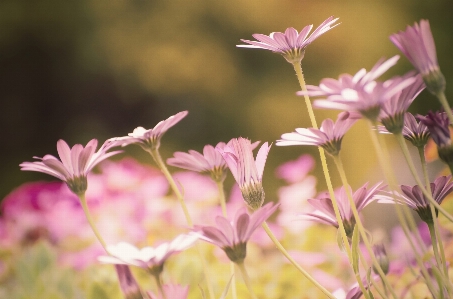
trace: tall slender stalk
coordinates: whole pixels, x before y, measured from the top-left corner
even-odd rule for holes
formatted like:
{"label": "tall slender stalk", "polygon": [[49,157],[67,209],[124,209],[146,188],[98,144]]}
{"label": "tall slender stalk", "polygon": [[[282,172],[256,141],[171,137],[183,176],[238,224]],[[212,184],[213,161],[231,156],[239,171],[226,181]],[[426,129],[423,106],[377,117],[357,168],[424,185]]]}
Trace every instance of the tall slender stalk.
{"label": "tall slender stalk", "polygon": [[[270,229],[266,222],[263,222],[262,226],[270,238],[274,243],[277,248],[303,275],[317,287],[328,297],[332,299],[336,298],[326,289],[318,282],[307,272],[294,260],[278,240]],[[349,246],[344,246],[346,247],[350,250]]]}
{"label": "tall slender stalk", "polygon": [[81,193],[83,194],[78,194],[79,199],[86,217],[89,223],[92,230],[99,241],[103,247],[106,252],[107,252],[106,248],[106,244],[101,235],[97,229],[89,211],[87,204],[85,193]]}
{"label": "tall slender stalk", "polygon": [[447,100],[444,92],[443,91],[436,94],[436,95],[443,107],[445,111],[446,112],[450,122],[450,124],[453,124],[453,115],[450,107]]}
{"label": "tall slender stalk", "polygon": [[[182,208],[186,218],[187,223],[191,228],[193,225],[193,223],[189,213],[182,194],[176,184],[173,178],[162,159],[159,152],[157,148],[154,148],[147,151],[149,152],[169,183],[171,188],[175,194]],[[208,291],[210,298],[211,299],[215,298],[211,280],[210,276],[208,272],[206,261],[201,252],[201,249],[198,243],[195,246],[199,254],[202,265],[204,275],[207,283]]]}
{"label": "tall slender stalk", "polygon": [[241,272],[244,282],[246,285],[252,298],[253,299],[258,299],[253,291],[251,284],[250,279],[247,272],[243,262],[239,262],[241,263],[237,263],[237,265]]}

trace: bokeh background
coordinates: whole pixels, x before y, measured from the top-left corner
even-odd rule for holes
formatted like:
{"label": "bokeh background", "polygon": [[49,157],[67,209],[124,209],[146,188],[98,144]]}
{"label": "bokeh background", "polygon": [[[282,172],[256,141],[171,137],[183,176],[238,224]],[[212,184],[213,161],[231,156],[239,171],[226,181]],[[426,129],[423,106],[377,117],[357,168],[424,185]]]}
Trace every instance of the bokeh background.
{"label": "bokeh background", "polygon": [[[25,181],[53,180],[44,174],[20,171],[18,164],[49,153],[56,154],[56,141],[61,138],[70,144],[85,143],[93,137],[103,142],[107,138],[126,135],[139,125],[150,129],[159,121],[182,110],[189,110],[189,116],[163,137],[163,157],[170,157],[174,151],[201,150],[203,146],[241,136],[254,140],[275,141],[283,133],[310,126],[303,100],[295,95],[298,84],[291,66],[281,57],[268,51],[236,48],[241,39],[252,39],[252,34],[282,31],[291,26],[299,30],[309,24],[318,25],[331,14],[340,18],[341,25],[316,40],[307,50],[303,63],[307,84],[316,84],[324,77],[337,77],[341,72],[354,73],[363,67],[370,69],[379,58],[400,54],[387,37],[422,18],[429,19],[437,47],[439,62],[447,80],[447,98],[453,99],[453,60],[450,55],[453,44],[453,2],[448,0],[346,1],[307,1],[295,0],[261,1],[141,0],[115,1],[93,0],[64,1],[50,0],[32,1],[2,0],[0,4],[0,126],[1,130],[0,163],[0,199]],[[353,188],[369,180],[375,181],[380,177],[365,124],[359,122],[345,138],[343,156]],[[274,179],[274,170],[276,166],[303,153],[312,153],[317,160],[317,149],[306,147],[274,147],[270,152],[264,184],[269,198],[273,199],[279,182]],[[412,112],[422,113],[441,107],[433,96],[424,91],[411,108]],[[413,68],[403,56],[397,65],[382,78],[404,73]],[[126,150],[145,163],[152,163],[137,147]],[[318,122],[327,117],[336,117],[337,112],[317,110]],[[334,186],[341,183],[333,173]],[[319,179],[319,191],[326,185]],[[401,158],[395,153],[395,162]],[[318,166],[318,178],[322,177]]]}

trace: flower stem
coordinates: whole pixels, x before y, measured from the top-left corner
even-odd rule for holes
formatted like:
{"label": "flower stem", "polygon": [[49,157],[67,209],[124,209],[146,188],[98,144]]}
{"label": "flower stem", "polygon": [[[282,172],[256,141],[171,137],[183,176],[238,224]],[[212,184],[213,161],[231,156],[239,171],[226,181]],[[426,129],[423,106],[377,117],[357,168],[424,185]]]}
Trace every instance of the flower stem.
{"label": "flower stem", "polygon": [[96,227],[94,222],[89,211],[87,204],[85,193],[81,193],[83,194],[78,194],[79,199],[86,217],[95,235],[103,247],[106,252],[107,252],[106,248],[106,244]]}
{"label": "flower stem", "polygon": [[354,201],[351,192],[344,169],[343,164],[339,156],[334,156],[334,161],[336,165],[342,182],[348,198],[351,209],[361,236],[367,250],[372,261],[373,265],[378,272],[380,276],[384,283],[390,291],[393,297],[396,299],[398,298],[395,293],[380,265],[375,256],[363,225],[359,215]]}
{"label": "flower stem", "polygon": [[[444,250],[442,240],[440,237],[435,210],[433,205],[430,204],[430,208],[433,221],[433,230],[435,235],[434,236],[437,240],[439,247],[440,253],[441,255],[440,260],[442,264],[442,268],[447,279],[449,278],[448,269],[447,271],[445,254]],[[429,176],[428,175],[426,162],[424,154],[424,149],[420,147],[419,146],[418,150],[421,163],[424,177],[425,179],[425,184],[428,191],[431,195],[432,192],[430,184]],[[435,241],[432,237],[432,239],[433,245]],[[434,245],[433,246],[433,250],[435,250]]]}
{"label": "flower stem", "polygon": [[[336,298],[326,289],[318,282],[295,261],[289,254],[272,232],[266,222],[263,222],[262,226],[270,238],[274,243],[275,245],[281,252],[299,271],[310,281],[317,287],[327,296],[332,299]],[[344,246],[346,247],[350,250],[349,246]]]}
{"label": "flower stem", "polygon": [[444,92],[443,91],[436,94],[436,95],[443,107],[445,111],[446,112],[450,122],[450,124],[453,124],[453,115],[451,109],[447,100]]}
{"label": "flower stem", "polygon": [[[222,213],[225,218],[227,217],[226,203],[225,196],[223,181],[224,180],[215,180],[218,188],[219,196],[219,201],[222,209]],[[230,261],[230,273],[232,276],[231,286],[233,299],[237,299],[237,293],[235,275],[235,271],[234,262]]]}
{"label": "flower stem", "polygon": [[166,295],[163,288],[160,275],[158,273],[157,275],[153,275],[155,279],[158,290],[162,296],[163,299],[167,299]]}
{"label": "flower stem", "polygon": [[453,216],[451,215],[436,202],[433,198],[431,193],[427,191],[427,190],[424,185],[421,181],[415,169],[415,167],[410,157],[410,155],[406,144],[402,135],[400,134],[396,134],[398,135],[395,135],[402,150],[410,170],[413,176],[420,188],[422,192],[425,196],[435,208],[439,210],[446,218],[453,222]]}
{"label": "flower stem", "polygon": [[[173,178],[162,159],[159,152],[157,148],[152,149],[148,151],[151,155],[158,166],[166,178],[170,185],[178,200],[179,201],[185,215],[187,223],[188,223],[189,227],[193,227],[193,223],[189,213],[182,194],[176,184]],[[208,276],[208,271],[206,261],[201,252],[201,249],[198,243],[195,246],[199,254],[202,265],[203,271],[206,281],[210,298],[211,299],[215,298],[211,279],[209,274]]]}
{"label": "flower stem", "polygon": [[[323,147],[318,147],[319,152],[323,171],[325,179],[331,200],[333,205],[334,211],[339,227],[339,231],[344,244],[345,249],[350,262],[352,263],[352,255],[348,240],[344,226],[335,196],[327,164],[325,153]],[[303,74],[302,70],[301,63],[294,63],[293,66],[295,71],[302,91],[307,91]],[[318,128],[316,120],[310,100],[308,95],[304,95],[304,97],[310,119],[313,128],[317,129]]]}
{"label": "flower stem", "polygon": [[246,285],[252,298],[253,299],[258,299],[253,291],[250,280],[243,262],[239,262],[241,263],[237,263],[237,265],[241,272],[244,282]]}

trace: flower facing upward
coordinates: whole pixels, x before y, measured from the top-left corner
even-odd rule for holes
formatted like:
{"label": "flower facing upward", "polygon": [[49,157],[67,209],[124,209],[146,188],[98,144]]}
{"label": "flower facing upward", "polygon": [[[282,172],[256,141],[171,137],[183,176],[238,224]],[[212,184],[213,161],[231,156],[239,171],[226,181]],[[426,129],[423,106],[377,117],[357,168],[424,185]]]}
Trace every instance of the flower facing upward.
{"label": "flower facing upward", "polygon": [[188,111],[183,111],[169,117],[165,120],[159,122],[154,128],[150,129],[146,129],[142,127],[137,127],[133,132],[128,134],[128,136],[122,137],[112,138],[111,140],[117,144],[115,145],[120,145],[124,146],[135,143],[140,145],[146,150],[150,150],[159,148],[160,144],[160,140],[165,133],[169,129],[175,125],[185,117],[188,113]]}
{"label": "flower facing upward", "polygon": [[404,115],[407,110],[416,97],[425,89],[425,85],[421,76],[419,75],[413,76],[412,73],[409,73],[404,76],[405,78],[414,77],[415,81],[410,85],[402,90],[391,97],[383,104],[380,115],[379,114],[379,119],[389,132],[396,134],[401,133],[403,129],[404,123]]}
{"label": "flower facing upward", "polygon": [[[226,163],[221,154],[211,145],[206,145],[203,149],[203,154],[193,150],[189,150],[189,153],[179,152],[175,152],[173,158],[167,159],[167,164],[177,167],[197,172],[206,172],[210,173],[211,177],[216,181],[223,180],[225,176]],[[224,148],[226,144],[223,142],[219,142],[216,147],[220,148]]]}
{"label": "flower facing upward", "polygon": [[[330,198],[321,198],[317,199],[308,199],[309,204],[315,208],[315,211],[305,214],[299,216],[299,219],[316,221],[322,223],[331,225],[337,228],[339,227],[334,211],[332,201]],[[346,234],[351,238],[356,221],[354,218],[350,204],[346,193],[343,187],[340,190],[335,192],[335,198],[337,199],[339,211],[345,228]],[[365,208],[369,204],[377,199],[376,195],[386,187],[380,182],[367,190],[368,183],[366,183],[354,193],[352,195],[354,201],[358,212]]]}
{"label": "flower facing upward", "polygon": [[232,262],[238,263],[242,263],[246,256],[246,245],[252,234],[269,216],[275,212],[279,205],[273,205],[273,203],[269,203],[258,209],[251,215],[248,214],[245,207],[238,210],[235,215],[234,220],[231,222],[227,219],[221,216],[216,216],[216,221],[217,227],[209,226],[195,226],[194,231],[198,234],[200,239],[213,244],[221,248]]}
{"label": "flower facing upward", "polygon": [[256,210],[263,205],[265,194],[262,185],[262,177],[267,156],[271,146],[269,146],[267,142],[263,144],[259,150],[255,160],[253,157],[253,147],[250,140],[241,137],[232,139],[223,149],[220,147],[216,147],[225,160],[229,168],[240,188],[245,201],[252,210]]}
{"label": "flower facing upward", "polygon": [[[429,200],[425,197],[418,185],[411,186],[401,185],[400,188],[404,195],[397,194],[395,201],[406,205],[417,212],[422,220],[426,222],[431,222],[433,221],[430,209],[430,204]],[[442,176],[437,178],[434,182],[430,183],[431,190],[433,198],[438,204],[441,204],[444,198],[453,191],[453,183],[449,181],[451,180],[451,175],[447,176]],[[436,210],[436,216],[438,213],[437,208]]]}
{"label": "flower facing upward", "polygon": [[390,36],[390,40],[398,47],[423,77],[429,91],[433,93],[436,93],[445,89],[445,79],[440,70],[437,59],[435,43],[431,31],[429,22],[426,20],[421,20],[419,24],[415,23],[413,27],[407,26],[406,31],[401,31]]}
{"label": "flower facing upward", "polygon": [[342,140],[345,134],[360,116],[347,112],[343,112],[338,115],[336,123],[334,123],[331,119],[327,119],[322,122],[320,129],[315,129],[311,128],[307,129],[303,128],[296,128],[296,132],[283,134],[280,139],[276,143],[277,146],[304,145],[314,145],[323,147],[330,155],[335,156],[339,154]]}
{"label": "flower facing upward", "polygon": [[299,32],[295,29],[291,27],[286,29],[285,33],[277,32],[272,32],[269,36],[261,34],[253,34],[253,37],[258,41],[253,41],[241,39],[241,41],[249,45],[237,45],[237,47],[264,49],[273,51],[273,52],[281,54],[289,63],[300,63],[304,56],[305,50],[307,46],[320,36],[340,24],[334,24],[339,19],[332,16],[327,19],[309,36],[310,31],[313,27],[313,25],[306,26]]}
{"label": "flower facing upward", "polygon": [[121,151],[106,152],[116,145],[108,140],[107,140],[96,153],[95,151],[98,143],[96,139],[90,140],[84,148],[81,144],[77,144],[70,148],[66,142],[60,139],[57,143],[57,150],[61,161],[52,155],[45,155],[43,158],[33,157],[41,161],[29,162],[24,162],[20,164],[21,170],[42,172],[58,178],[66,183],[72,192],[78,195],[85,193],[87,186],[87,174],[100,162],[112,156],[121,152]]}
{"label": "flower facing upward", "polygon": [[104,263],[124,265],[133,265],[148,270],[153,275],[158,275],[162,272],[165,261],[172,255],[181,251],[185,250],[194,244],[198,237],[193,235],[180,235],[169,243],[163,243],[155,248],[151,247],[145,247],[140,250],[131,244],[125,242],[121,242],[116,245],[107,246],[107,250],[110,256],[100,256],[98,260]]}

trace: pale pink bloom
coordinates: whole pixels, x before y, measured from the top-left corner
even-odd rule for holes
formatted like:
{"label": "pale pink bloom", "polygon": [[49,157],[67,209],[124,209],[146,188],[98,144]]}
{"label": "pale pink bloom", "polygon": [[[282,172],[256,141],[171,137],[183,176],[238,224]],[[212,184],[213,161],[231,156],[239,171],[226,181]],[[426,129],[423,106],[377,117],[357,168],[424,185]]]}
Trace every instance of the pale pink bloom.
{"label": "pale pink bloom", "polygon": [[437,59],[436,49],[430,26],[429,21],[425,20],[421,20],[420,23],[414,23],[414,26],[407,26],[406,31],[401,31],[390,36],[390,40],[398,47],[423,77],[430,91],[436,93],[436,91],[443,90],[445,89],[445,79],[440,71]]}
{"label": "pale pink bloom", "polygon": [[314,165],[315,163],[313,157],[307,154],[300,155],[296,160],[289,161],[277,167],[276,172],[276,176],[285,180],[289,183],[294,183],[302,181],[307,177],[308,173],[314,169]]}
{"label": "pale pink bloom", "polygon": [[158,274],[162,271],[164,262],[172,255],[179,252],[187,249],[194,244],[198,237],[195,235],[180,235],[170,242],[163,243],[155,248],[151,247],[145,247],[140,249],[126,242],[121,242],[116,245],[111,245],[107,246],[107,250],[110,256],[100,256],[98,260],[104,263],[124,265],[131,265],[146,269],[154,274]]}
{"label": "pale pink bloom", "polygon": [[175,125],[185,117],[188,113],[188,111],[182,111],[170,117],[165,120],[161,121],[151,129],[146,129],[142,127],[137,127],[133,132],[128,134],[128,136],[112,138],[111,140],[117,145],[125,146],[131,144],[138,144],[147,150],[159,148],[160,144],[160,140],[167,131],[169,129]]}
{"label": "pale pink bloom", "polygon": [[379,116],[379,119],[383,124],[389,132],[395,133],[401,133],[403,129],[404,123],[404,115],[409,107],[415,99],[426,87],[422,78],[420,75],[413,76],[412,73],[408,73],[403,77],[406,78],[414,77],[415,81],[410,85],[394,95],[387,100],[382,106],[381,112]]}
{"label": "pale pink bloom", "polygon": [[87,188],[87,174],[100,162],[112,156],[121,152],[121,151],[106,152],[114,146],[114,144],[108,140],[103,144],[99,150],[95,152],[98,142],[96,139],[90,140],[84,148],[81,144],[77,144],[70,148],[66,142],[60,139],[57,143],[57,150],[60,157],[61,161],[52,155],[45,155],[43,158],[33,157],[41,161],[29,162],[24,162],[20,164],[21,170],[42,172],[54,176],[67,183],[68,187],[76,194],[81,194],[85,192]]}
{"label": "pale pink bloom", "polygon": [[[308,199],[309,204],[316,208],[313,212],[299,216],[299,219],[315,221],[333,226],[337,228],[339,227],[335,214],[331,198],[325,197],[317,199]],[[378,199],[377,194],[387,187],[380,182],[368,189],[368,183],[366,183],[352,194],[352,189],[350,189],[356,208],[359,213],[369,204]],[[338,203],[339,210],[347,235],[351,236],[356,222],[345,190],[343,187],[335,192],[335,197]]]}
{"label": "pale pink bloom", "polygon": [[[193,150],[189,150],[189,153],[179,152],[175,152],[173,158],[167,159],[167,164],[177,167],[197,172],[206,172],[210,173],[214,180],[223,180],[225,176],[226,163],[221,154],[211,145],[206,145],[203,149],[203,154]],[[222,148],[226,147],[224,142],[219,142],[216,147]]]}
{"label": "pale pink bloom", "polygon": [[149,291],[147,293],[150,298],[151,299],[165,299],[163,298],[172,299],[186,299],[188,295],[189,286],[183,286],[176,284],[164,284],[163,286],[163,290],[165,294],[165,297],[162,296],[162,294],[156,295]]}
{"label": "pale pink bloom", "polygon": [[249,45],[237,45],[237,47],[250,48],[265,49],[280,54],[290,63],[299,63],[303,59],[306,47],[312,43],[317,38],[338,25],[334,23],[339,19],[332,16],[327,19],[309,36],[308,36],[314,25],[309,25],[305,27],[299,32],[295,29],[291,27],[286,29],[285,33],[277,32],[272,32],[269,36],[261,34],[253,34],[253,37],[258,41],[253,41],[241,39],[241,41]]}
{"label": "pale pink bloom", "polygon": [[339,114],[336,122],[334,123],[331,119],[327,119],[322,122],[320,129],[308,128],[310,129],[302,128],[296,128],[296,132],[282,134],[281,139],[276,142],[276,146],[306,145],[322,146],[331,156],[337,156],[341,149],[341,143],[343,138],[346,133],[357,120],[358,118],[354,113],[354,115],[348,112],[344,112]]}
{"label": "pale pink bloom", "polygon": [[273,205],[273,203],[269,203],[258,209],[251,215],[248,214],[245,207],[238,210],[235,215],[234,220],[231,222],[223,216],[216,216],[216,227],[210,226],[195,226],[194,230],[202,241],[203,240],[213,244],[223,249],[231,261],[238,263],[242,263],[246,256],[246,245],[252,234],[269,216],[275,212],[279,205]]}
{"label": "pale pink bloom", "polygon": [[208,176],[197,173],[186,171],[182,172],[177,172],[173,174],[174,179],[177,181],[184,193],[184,199],[188,202],[201,202],[205,203],[212,202],[218,203],[218,187]]}
{"label": "pale pink bloom", "polygon": [[260,207],[263,203],[265,195],[262,185],[262,178],[265,164],[270,147],[267,142],[263,144],[259,150],[255,160],[252,153],[253,148],[250,140],[239,137],[231,140],[223,149],[219,147],[216,148],[224,158],[229,168],[240,188],[245,201],[251,209],[255,210]]}

